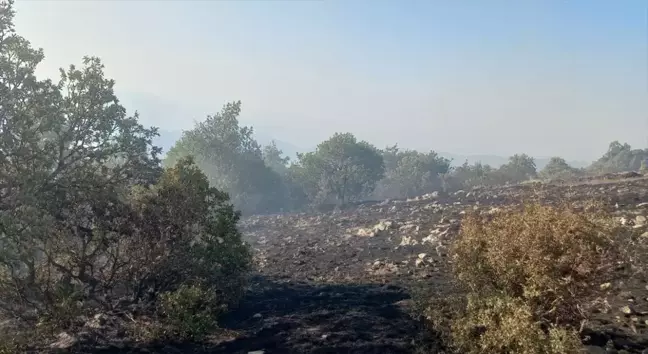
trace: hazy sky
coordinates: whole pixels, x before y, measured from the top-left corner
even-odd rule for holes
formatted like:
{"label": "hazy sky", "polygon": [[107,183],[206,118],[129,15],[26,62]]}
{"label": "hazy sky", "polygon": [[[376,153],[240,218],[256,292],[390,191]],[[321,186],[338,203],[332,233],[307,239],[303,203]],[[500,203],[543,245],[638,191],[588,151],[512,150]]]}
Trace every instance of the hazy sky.
{"label": "hazy sky", "polygon": [[350,131],[380,147],[397,142],[400,146],[472,154],[510,154],[523,151],[536,156],[561,155],[570,159],[594,159],[602,154],[611,140],[617,139],[637,147],[646,147],[648,136],[648,2],[644,0],[545,0],[507,1],[503,0],[421,1],[408,0],[238,1],[48,1],[17,0],[17,31],[44,50],[47,58],[40,68],[41,75],[56,76],[60,66],[78,63],[85,54],[102,57],[108,75],[117,81],[117,93],[129,110],[139,110],[144,123],[168,130],[189,129],[197,119],[219,110],[226,101],[243,100],[242,121],[269,135],[308,148],[338,131]]}

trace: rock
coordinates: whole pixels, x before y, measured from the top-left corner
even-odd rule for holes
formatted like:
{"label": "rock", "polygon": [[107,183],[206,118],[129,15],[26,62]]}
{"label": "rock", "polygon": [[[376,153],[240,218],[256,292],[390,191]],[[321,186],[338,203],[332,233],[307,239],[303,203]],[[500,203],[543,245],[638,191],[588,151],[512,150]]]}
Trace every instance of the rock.
{"label": "rock", "polygon": [[412,237],[408,236],[403,236],[399,245],[399,246],[403,246],[418,245],[418,241]]}
{"label": "rock", "polygon": [[414,224],[412,223],[408,223],[399,227],[399,231],[408,231],[416,228],[418,227]]}
{"label": "rock", "polygon": [[51,344],[50,343],[50,348],[57,349],[68,349],[72,347],[78,343],[78,339],[75,337],[66,332],[60,332],[57,337],[57,341]]}
{"label": "rock", "polygon": [[641,237],[646,238],[648,238],[648,231],[643,233],[642,232]]}
{"label": "rock", "polygon": [[606,290],[610,289],[612,284],[608,282],[609,283],[604,283],[600,285],[600,289],[602,290]]}
{"label": "rock", "polygon": [[631,314],[635,313],[633,309],[628,305],[627,305],[620,308],[620,311],[626,315],[633,315]]}
{"label": "rock", "polygon": [[646,225],[647,221],[646,217],[642,215],[637,215],[635,218],[635,225],[639,225],[642,226]]}
{"label": "rock", "polygon": [[417,258],[422,260],[428,255],[425,253],[421,253],[420,254],[419,253],[417,257],[419,257]]}
{"label": "rock", "polygon": [[262,314],[258,313],[257,313],[253,315],[254,320],[255,319],[259,319],[263,317]]}
{"label": "rock", "polygon": [[263,354],[266,352],[263,350],[258,350],[254,351],[249,351],[248,354]]}
{"label": "rock", "polygon": [[394,225],[395,224],[391,221],[381,221],[373,227],[373,231],[376,232],[385,231],[392,228]]}
{"label": "rock", "polygon": [[106,323],[108,319],[108,316],[104,314],[100,313],[98,314],[97,314],[90,320],[85,323],[85,326],[90,328],[97,329],[103,327]]}
{"label": "rock", "polygon": [[360,228],[359,230],[358,228],[356,235],[362,237],[374,237],[376,234],[373,230],[364,228]]}
{"label": "rock", "polygon": [[438,242],[438,238],[437,235],[433,234],[430,234],[422,239],[421,242],[422,244],[429,243],[431,244],[436,243]]}
{"label": "rock", "polygon": [[394,303],[394,305],[404,310],[408,310],[414,307],[414,301],[410,299],[405,299]]}

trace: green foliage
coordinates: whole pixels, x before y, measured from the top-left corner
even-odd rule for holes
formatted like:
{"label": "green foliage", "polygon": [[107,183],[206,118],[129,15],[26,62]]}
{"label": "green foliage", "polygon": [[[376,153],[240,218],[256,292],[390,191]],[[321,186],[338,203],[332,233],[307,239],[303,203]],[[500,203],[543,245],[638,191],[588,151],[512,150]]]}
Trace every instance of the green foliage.
{"label": "green foliage", "polygon": [[[28,41],[14,33],[12,2],[0,4],[0,316],[20,318],[32,324],[39,322],[66,328],[78,314],[101,308],[111,308],[122,299],[137,301],[154,298],[157,293],[174,290],[185,284],[204,283],[216,290],[221,302],[235,301],[242,291],[244,275],[250,264],[250,252],[236,228],[239,215],[230,203],[228,195],[210,186],[207,179],[190,159],[175,159],[177,163],[162,171],[158,157],[159,149],[151,145],[157,130],[139,125],[137,114],[129,116],[114,94],[114,82],[104,77],[103,66],[98,58],[85,57],[82,66],[62,70],[58,84],[36,78],[33,71],[43,57],[42,51],[32,49]],[[254,150],[250,140],[238,145]]]}
{"label": "green foliage", "polygon": [[71,66],[67,71],[61,70],[61,77],[57,85],[48,80],[40,81],[34,76],[34,69],[43,57],[42,51],[32,49],[27,41],[13,32],[11,3],[3,3],[0,7],[0,139],[0,257],[0,308],[4,313],[24,314],[26,309],[35,308],[41,313],[53,313],[62,288],[68,294],[94,293],[103,280],[95,277],[99,260],[105,257],[113,238],[109,226],[114,223],[120,208],[119,196],[132,185],[151,183],[159,174],[158,149],[151,146],[151,139],[157,134],[155,129],[147,129],[138,123],[137,115],[128,116],[113,92],[114,81],[104,78],[102,63],[96,58],[84,57],[82,68]]}
{"label": "green foliage", "polygon": [[626,144],[622,144],[617,141],[613,141],[609,146],[607,152],[590,166],[586,169],[591,173],[596,174],[632,171],[641,170],[642,162],[648,159],[648,150],[632,149],[630,145]]}
{"label": "green foliage", "polygon": [[510,157],[508,163],[503,165],[498,168],[494,168],[489,165],[485,165],[478,162],[471,165],[466,161],[463,165],[454,168],[444,176],[444,187],[446,190],[471,189],[480,186],[489,186],[511,184],[519,183],[536,177],[536,168],[534,159],[526,154],[517,154]]}
{"label": "green foliage", "polygon": [[161,294],[161,298],[159,304],[159,310],[163,314],[165,323],[169,326],[175,337],[197,340],[201,339],[213,330],[218,327],[217,320],[224,310],[224,306],[219,304],[219,300],[212,289],[203,287],[196,285],[183,285],[176,290]]}
{"label": "green foliage", "polygon": [[533,158],[525,154],[515,154],[509,158],[509,162],[499,168],[499,173],[505,180],[501,182],[510,183],[519,183],[536,177],[536,166]]}
{"label": "green foliage", "polygon": [[130,205],[133,212],[128,222],[134,239],[130,249],[132,257],[126,261],[133,269],[123,276],[127,276],[135,298],[143,296],[145,291],[156,293],[175,289],[180,284],[198,282],[216,285],[223,301],[229,302],[236,301],[241,294],[245,275],[251,261],[250,249],[243,242],[236,226],[240,216],[229,202],[227,195],[210,185],[206,177],[190,158],[183,158],[173,167],[167,168],[156,185],[146,189],[140,188],[132,193]]}
{"label": "green foliage", "polygon": [[291,173],[302,187],[305,194],[310,201],[317,203],[332,201],[344,204],[349,201],[356,200],[371,193],[384,174],[384,163],[379,151],[375,147],[364,141],[358,142],[351,133],[336,133],[329,139],[319,144],[316,151],[298,155],[298,162],[291,167]]}
{"label": "green foliage", "polygon": [[581,170],[571,167],[562,157],[552,157],[547,164],[539,174],[541,178],[550,180],[561,179],[570,179],[578,176],[581,174]]}
{"label": "green foliage", "polygon": [[164,162],[164,166],[172,166],[178,159],[188,156],[193,156],[197,164],[208,177],[211,185],[228,193],[236,206],[245,213],[276,211],[285,206],[285,190],[280,175],[271,168],[266,165],[261,148],[253,137],[253,129],[249,127],[241,127],[238,120],[241,110],[241,101],[225,104],[220,112],[212,116],[208,116],[205,121],[197,123],[193,129],[184,132],[182,137],[169,151]]}
{"label": "green foliage", "polygon": [[284,157],[282,151],[278,148],[275,141],[272,141],[270,145],[265,146],[263,149],[263,159],[266,165],[271,169],[280,175],[285,176],[288,172],[288,165],[290,161],[290,157]]}
{"label": "green foliage", "polygon": [[489,178],[493,170],[490,165],[484,165],[480,163],[475,163],[470,165],[466,160],[462,165],[454,168],[444,176],[444,189],[449,190],[454,190],[471,189],[478,186],[490,184]]}
{"label": "green foliage", "polygon": [[412,197],[439,190],[442,188],[442,175],[446,174],[450,168],[450,160],[441,157],[433,151],[425,153],[410,150],[400,151],[397,146],[391,146],[386,148],[383,152],[383,157],[385,164],[385,178],[381,180],[375,191],[374,195],[379,198],[395,198]]}

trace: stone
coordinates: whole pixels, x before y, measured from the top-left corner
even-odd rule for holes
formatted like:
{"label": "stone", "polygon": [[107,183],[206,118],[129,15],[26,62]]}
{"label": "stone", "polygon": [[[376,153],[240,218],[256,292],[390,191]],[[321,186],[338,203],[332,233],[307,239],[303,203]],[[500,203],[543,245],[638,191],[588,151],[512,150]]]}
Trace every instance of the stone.
{"label": "stone", "polygon": [[399,245],[399,246],[403,246],[418,245],[418,241],[412,237],[408,236],[403,236]]}
{"label": "stone", "polygon": [[637,215],[635,218],[635,225],[639,225],[643,226],[646,225],[647,221],[646,217],[642,215]]}
{"label": "stone", "polygon": [[375,232],[373,230],[364,228],[359,228],[356,234],[356,235],[362,237],[373,237],[375,236]]}
{"label": "stone", "polygon": [[634,312],[634,310],[628,305],[621,307],[620,310],[623,314],[628,315],[632,315]]}
{"label": "stone", "polygon": [[609,283],[604,283],[600,285],[600,289],[603,290],[607,290],[611,288],[611,283],[607,282]]}
{"label": "stone", "polygon": [[62,332],[57,335],[57,341],[51,344],[50,343],[50,348],[57,349],[68,349],[72,347],[78,343],[78,339],[74,336],[73,336],[66,332]]}

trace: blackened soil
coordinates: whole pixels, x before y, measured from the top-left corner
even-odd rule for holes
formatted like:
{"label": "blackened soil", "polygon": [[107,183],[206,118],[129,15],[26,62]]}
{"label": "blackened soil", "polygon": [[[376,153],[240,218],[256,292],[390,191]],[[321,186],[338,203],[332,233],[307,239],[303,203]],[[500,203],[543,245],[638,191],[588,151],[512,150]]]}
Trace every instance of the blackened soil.
{"label": "blackened soil", "polygon": [[410,316],[402,306],[410,297],[403,288],[391,285],[359,284],[318,284],[306,282],[285,281],[257,276],[252,279],[250,290],[239,308],[231,312],[223,320],[223,326],[239,333],[236,339],[219,343],[152,344],[145,347],[111,348],[91,351],[95,353],[223,353],[234,354],[258,351],[265,354],[316,353],[382,354],[399,353],[439,353],[438,343],[425,328],[424,324]]}

